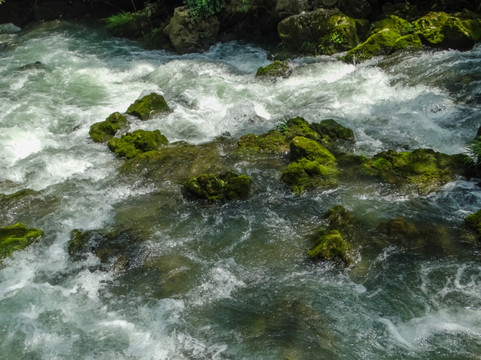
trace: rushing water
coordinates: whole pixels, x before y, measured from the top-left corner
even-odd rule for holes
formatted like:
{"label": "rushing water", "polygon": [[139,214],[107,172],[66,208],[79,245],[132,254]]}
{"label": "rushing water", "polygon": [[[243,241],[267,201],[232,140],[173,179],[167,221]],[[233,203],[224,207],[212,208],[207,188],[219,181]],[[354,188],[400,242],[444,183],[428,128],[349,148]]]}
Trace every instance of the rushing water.
{"label": "rushing water", "polygon": [[[357,65],[348,65],[333,58],[297,59],[290,78],[274,81],[255,78],[256,69],[269,63],[267,51],[246,44],[230,43],[217,45],[205,54],[178,56],[161,51],[146,51],[131,42],[113,38],[97,30],[69,23],[55,22],[35,25],[20,32],[0,30],[0,193],[10,194],[26,187],[40,192],[31,202],[0,210],[0,226],[21,222],[44,229],[46,236],[39,242],[5,260],[0,271],[0,359],[478,359],[481,353],[481,266],[478,247],[466,240],[462,230],[464,216],[481,209],[481,198],[477,182],[460,179],[427,196],[398,193],[380,184],[344,184],[329,192],[315,191],[296,198],[281,185],[278,171],[250,168],[239,162],[236,168],[254,177],[255,193],[248,201],[209,206],[183,200],[178,184],[124,181],[117,176],[121,164],[104,145],[91,142],[88,133],[90,126],[116,111],[123,112],[136,99],[153,91],[164,95],[173,112],[146,122],[132,121],[131,129],[159,129],[171,140],[202,144],[228,132],[233,139],[250,132],[263,133],[291,116],[301,116],[313,123],[329,117],[354,130],[356,138],[355,153],[370,155],[386,149],[398,150],[425,147],[451,154],[463,152],[481,123],[481,46],[468,52],[448,51],[402,54]],[[353,245],[355,262],[346,270],[332,263],[314,263],[305,258],[312,234],[323,224],[323,213],[340,203],[357,215],[366,229],[363,242]],[[128,269],[101,266],[94,254],[74,262],[66,252],[71,230],[101,229],[111,226],[134,231],[143,238],[134,244]],[[406,247],[375,236],[377,224],[400,216],[427,227],[420,245]],[[42,65],[23,66],[40,61]]]}

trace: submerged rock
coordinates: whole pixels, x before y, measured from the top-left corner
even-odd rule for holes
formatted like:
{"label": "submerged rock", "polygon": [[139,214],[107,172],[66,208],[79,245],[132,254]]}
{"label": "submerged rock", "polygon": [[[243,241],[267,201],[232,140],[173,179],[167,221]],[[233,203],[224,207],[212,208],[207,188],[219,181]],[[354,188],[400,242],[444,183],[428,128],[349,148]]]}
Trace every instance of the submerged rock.
{"label": "submerged rock", "polygon": [[119,157],[123,157],[130,159],[142,153],[159,149],[160,147],[168,144],[167,138],[161,134],[159,130],[152,131],[136,130],[131,133],[127,133],[119,138],[112,138],[108,143],[108,148]]}
{"label": "submerged rock", "polygon": [[156,115],[162,113],[169,112],[170,108],[167,104],[163,96],[155,93],[150,94],[145,96],[140,99],[136,100],[133,104],[130,105],[126,112],[127,114],[135,116],[142,120],[146,120],[150,119]]}
{"label": "submerged rock", "polygon": [[481,38],[481,18],[476,16],[469,17],[464,19],[442,12],[432,12],[422,17],[414,22],[415,31],[426,45],[437,47],[465,50],[471,49]]}
{"label": "submerged rock", "polygon": [[454,180],[455,176],[464,172],[465,163],[464,156],[442,154],[429,149],[418,149],[411,152],[400,152],[388,151],[380,153],[376,155],[362,164],[363,174],[376,176],[387,182],[398,186],[411,185],[415,187],[422,195],[436,190],[441,186],[449,182]]}
{"label": "submerged rock", "polygon": [[308,256],[312,259],[316,259],[333,260],[337,258],[341,259],[345,266],[349,266],[351,261],[348,254],[349,244],[344,240],[339,231],[335,230],[330,231],[330,232],[319,237],[315,246],[307,252]]}
{"label": "submerged rock", "polygon": [[43,231],[39,229],[35,228],[27,228],[24,224],[20,223],[16,223],[16,224],[0,228],[0,260],[12,254],[14,251],[23,249],[32,243],[38,238],[44,235]]}
{"label": "submerged rock", "polygon": [[248,175],[238,175],[232,172],[225,172],[227,173],[213,174],[204,174],[189,178],[184,184],[184,188],[187,194],[195,198],[208,200],[210,201],[241,200],[246,199],[249,195],[251,190],[252,180]]}
{"label": "submerged rock", "polygon": [[179,7],[174,10],[174,15],[171,19],[169,24],[165,27],[164,32],[169,38],[172,45],[177,52],[181,54],[195,52],[200,52],[205,51],[216,42],[219,30],[220,22],[216,16],[210,16],[206,18],[198,16],[196,17],[191,15],[187,7]]}
{"label": "submerged rock", "polygon": [[[324,141],[329,140],[327,141],[336,140],[343,140],[351,142],[354,142],[354,133],[352,130],[341,125],[334,120],[330,119],[325,119],[327,120],[323,120],[318,124],[314,123],[309,126],[318,133],[324,137]],[[328,137],[326,140],[326,136]]]}
{"label": "submerged rock", "polygon": [[257,70],[256,77],[282,77],[287,78],[290,74],[290,68],[288,63],[284,61],[275,60],[274,62],[264,67],[261,67]]}
{"label": "submerged rock", "polygon": [[104,121],[93,124],[90,128],[89,134],[94,142],[104,142],[109,140],[115,136],[118,131],[127,127],[128,122],[125,116],[118,112],[115,112],[108,116],[106,120]]}

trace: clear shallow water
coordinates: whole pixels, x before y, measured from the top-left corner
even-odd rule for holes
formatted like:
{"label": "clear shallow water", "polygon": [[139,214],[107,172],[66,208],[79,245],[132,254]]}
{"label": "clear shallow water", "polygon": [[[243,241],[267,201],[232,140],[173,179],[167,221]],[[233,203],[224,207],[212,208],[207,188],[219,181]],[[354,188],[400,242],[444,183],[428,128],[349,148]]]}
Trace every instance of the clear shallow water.
{"label": "clear shallow water", "polygon": [[[461,232],[463,217],[481,208],[481,196],[476,182],[461,180],[448,184],[440,191],[425,197],[397,193],[382,185],[346,183],[333,191],[293,196],[278,182],[278,174],[236,163],[236,168],[253,176],[257,192],[248,201],[207,207],[184,201],[177,184],[141,182],[127,183],[116,175],[121,164],[103,144],[94,144],[88,137],[89,127],[115,111],[123,112],[136,98],[154,91],[164,95],[173,112],[146,122],[132,120],[131,129],[159,129],[171,140],[201,144],[227,132],[234,138],[250,132],[263,133],[290,116],[301,116],[312,123],[330,117],[355,131],[357,153],[371,155],[383,150],[427,147],[450,154],[462,152],[479,127],[481,47],[471,51],[404,54],[355,66],[327,58],[295,60],[291,77],[274,82],[255,78],[257,67],[269,64],[267,52],[254,46],[232,43],[217,45],[205,54],[178,56],[160,51],[146,51],[131,42],[109,37],[100,31],[71,23],[45,23],[14,34],[0,34],[0,145],[0,193],[12,193],[25,187],[40,191],[42,197],[24,206],[2,209],[1,226],[20,221],[43,229],[47,235],[42,241],[4,261],[0,274],[0,358],[13,359],[477,359],[481,350],[481,268],[478,248],[465,240]],[[311,236],[324,222],[323,213],[341,203],[358,216],[365,227],[363,240],[353,245],[355,262],[346,270],[329,263],[313,263],[305,259]],[[129,269],[105,268],[93,254],[81,261],[71,261],[66,250],[71,229],[98,229],[111,226],[142,239],[132,243]],[[373,231],[379,223],[400,216],[427,227],[424,242],[410,246],[387,241]],[[25,69],[20,68],[39,60],[44,66]]]}

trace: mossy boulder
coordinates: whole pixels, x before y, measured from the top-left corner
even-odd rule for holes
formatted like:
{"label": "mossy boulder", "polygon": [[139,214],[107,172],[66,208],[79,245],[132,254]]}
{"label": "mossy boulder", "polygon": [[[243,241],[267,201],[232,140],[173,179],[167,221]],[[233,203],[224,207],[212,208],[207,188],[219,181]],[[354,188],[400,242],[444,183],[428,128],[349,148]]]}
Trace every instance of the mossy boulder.
{"label": "mossy boulder", "polygon": [[267,133],[262,135],[247,134],[241,137],[238,141],[238,152],[256,153],[286,154],[289,150],[289,143],[285,135],[281,132],[277,130],[272,130]]}
{"label": "mossy boulder", "polygon": [[481,18],[477,16],[471,16],[464,18],[451,15],[444,12],[432,12],[420,18],[414,22],[414,30],[421,38],[426,45],[443,48],[450,48],[464,50],[471,49],[481,38]]}
{"label": "mossy boulder", "polygon": [[5,207],[9,206],[13,204],[16,204],[26,198],[30,198],[38,195],[39,193],[38,192],[31,189],[23,189],[14,193],[6,195],[4,194],[0,194],[0,207]]}
{"label": "mossy boulder", "polygon": [[16,224],[4,227],[0,227],[0,260],[12,254],[14,251],[23,249],[32,243],[38,238],[44,235],[43,231],[39,229],[35,228],[27,228],[25,224],[20,223],[16,223]]}
{"label": "mossy boulder", "polygon": [[358,43],[357,29],[356,28],[357,24],[355,20],[345,15],[336,9],[321,9],[316,10],[291,16],[281,21],[278,25],[278,32],[282,42],[287,49],[292,52],[308,54],[331,54],[349,49]]}
{"label": "mossy boulder", "polygon": [[214,174],[207,173],[192,177],[185,181],[184,186],[185,193],[194,198],[212,201],[222,201],[243,200],[249,197],[253,180],[248,175],[239,175],[233,172],[224,172],[226,173]]}
{"label": "mossy boulder", "polygon": [[318,123],[314,123],[309,126],[325,139],[334,140],[343,140],[351,142],[354,142],[355,138],[354,137],[354,133],[352,130],[341,125],[332,119],[326,119]]}
{"label": "mossy boulder", "polygon": [[130,105],[126,112],[127,114],[135,116],[142,120],[146,120],[150,119],[156,115],[162,113],[170,112],[170,108],[166,102],[163,96],[155,93],[150,94],[145,96],[140,99],[136,100],[133,104]]}
{"label": "mossy boulder", "polygon": [[108,148],[119,157],[130,159],[142,153],[158,149],[168,144],[167,138],[161,134],[159,130],[152,131],[140,130],[136,130],[131,133],[127,133],[119,138],[112,138],[108,143]]}
{"label": "mossy boulder", "polygon": [[128,122],[125,116],[119,112],[115,112],[108,116],[106,120],[104,121],[93,124],[90,128],[89,134],[93,141],[101,143],[109,140],[115,136],[118,131],[127,127]]}
{"label": "mossy boulder", "polygon": [[317,132],[304,118],[300,117],[296,117],[290,119],[283,123],[278,126],[278,129],[283,133],[289,143],[295,136],[300,136],[321,142],[322,142],[322,135]]}
{"label": "mossy boulder", "polygon": [[310,190],[318,188],[329,189],[335,188],[338,183],[338,171],[336,165],[323,165],[316,161],[308,160],[307,158],[303,158],[298,161],[290,163],[282,173],[281,180],[289,186],[290,190],[294,192],[296,195],[300,195],[305,190]]}
{"label": "mossy boulder", "polygon": [[342,260],[346,267],[349,265],[351,261],[348,254],[349,245],[343,238],[339,231],[335,230],[330,231],[330,232],[319,237],[315,246],[306,252],[310,258],[314,259],[333,260],[338,259]]}
{"label": "mossy boulder", "polygon": [[414,33],[414,25],[408,21],[394,15],[391,15],[372,24],[372,29],[366,41],[349,50],[344,58],[348,62],[358,62],[366,60],[376,56],[389,55],[399,50],[418,48],[422,48],[422,42],[418,35]]}
{"label": "mossy boulder", "polygon": [[290,143],[290,157],[292,161],[296,161],[305,158],[311,161],[315,161],[322,165],[331,165],[335,164],[336,159],[332,153],[318,142],[314,140],[301,136],[295,136]]}
{"label": "mossy boulder", "polygon": [[475,213],[467,216],[465,219],[466,224],[476,232],[479,238],[481,238],[481,210],[480,210]]}
{"label": "mossy boulder", "polygon": [[274,62],[264,67],[261,67],[257,70],[256,77],[288,77],[290,74],[290,68],[288,63],[284,61],[275,60]]}
{"label": "mossy boulder", "polygon": [[361,164],[364,174],[377,176],[386,182],[400,186],[411,185],[415,187],[420,193],[425,194],[436,190],[441,186],[449,182],[454,180],[455,176],[464,172],[465,162],[465,157],[456,155],[448,155],[437,152],[430,149],[418,149],[411,152],[400,152],[388,151],[380,153]]}

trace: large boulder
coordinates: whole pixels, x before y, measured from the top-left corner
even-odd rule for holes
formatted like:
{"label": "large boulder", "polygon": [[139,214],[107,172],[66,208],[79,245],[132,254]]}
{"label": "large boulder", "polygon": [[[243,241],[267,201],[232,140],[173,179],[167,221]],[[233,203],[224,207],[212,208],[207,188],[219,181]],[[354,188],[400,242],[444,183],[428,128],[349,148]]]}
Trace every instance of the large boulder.
{"label": "large boulder", "polygon": [[136,130],[131,133],[127,133],[119,138],[112,138],[108,143],[108,148],[119,157],[130,159],[142,153],[158,149],[163,146],[168,144],[167,138],[161,134],[159,130],[152,131]]}
{"label": "large boulder", "polygon": [[109,140],[114,137],[117,132],[124,128],[128,126],[128,122],[125,116],[118,112],[112,114],[104,121],[93,124],[90,128],[89,134],[94,142],[104,142]]}
{"label": "large boulder", "polygon": [[426,45],[443,48],[450,48],[464,50],[471,49],[481,38],[481,18],[473,16],[465,19],[451,15],[444,12],[432,12],[422,17],[414,22],[414,27],[416,32],[421,38]]}
{"label": "large boulder", "polygon": [[414,29],[413,25],[406,20],[392,15],[373,24],[371,32],[367,40],[348,51],[344,59],[349,62],[358,62],[366,60],[376,56],[385,55],[389,55],[399,50],[414,48],[421,48],[422,44],[418,35],[413,33]]}
{"label": "large boulder", "polygon": [[140,99],[136,100],[133,104],[130,105],[126,112],[127,114],[138,117],[142,120],[147,120],[153,117],[158,114],[169,112],[170,108],[166,102],[163,96],[155,93],[150,94],[145,96]]}
{"label": "large boulder", "polygon": [[331,54],[342,51],[348,50],[357,45],[359,41],[357,29],[357,22],[353,19],[345,15],[336,9],[318,9],[311,12],[291,16],[281,21],[278,25],[278,32],[282,42],[287,50],[298,53],[313,54]]}
{"label": "large boulder", "polygon": [[27,228],[23,223],[18,223],[16,224],[0,228],[0,260],[12,254],[14,251],[22,249],[34,242],[38,238],[44,235],[43,231],[39,229],[35,228]]}
{"label": "large boulder", "polygon": [[174,14],[169,24],[164,28],[164,33],[168,35],[172,45],[177,52],[183,54],[183,53],[200,52],[205,51],[217,41],[220,23],[217,17],[213,15],[206,18],[200,17],[193,17],[191,16],[187,7],[180,7],[175,9]]}
{"label": "large boulder", "polygon": [[285,78],[289,76],[291,71],[288,63],[284,61],[275,60],[274,62],[264,67],[259,67],[256,73],[256,77],[265,77],[274,78],[283,77]]}

